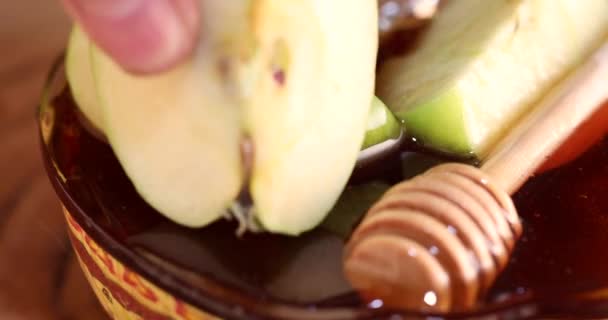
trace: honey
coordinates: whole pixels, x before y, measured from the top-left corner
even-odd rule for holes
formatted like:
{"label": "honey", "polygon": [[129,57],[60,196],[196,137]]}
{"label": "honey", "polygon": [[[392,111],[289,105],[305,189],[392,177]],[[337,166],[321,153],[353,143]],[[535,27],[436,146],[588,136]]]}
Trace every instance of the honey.
{"label": "honey", "polygon": [[[54,110],[54,128],[48,144],[48,155],[62,178],[67,194],[96,225],[130,250],[173,271],[178,278],[193,274],[209,278],[261,301],[269,301],[319,309],[334,307],[378,308],[382,302],[364,305],[348,284],[341,272],[345,235],[322,225],[313,231],[296,238],[264,234],[248,234],[240,238],[235,236],[236,222],[223,220],[201,229],[188,229],[172,223],[153,209],[138,195],[107,144],[89,131],[83,124],[68,90],[64,90],[51,103]],[[513,198],[523,222],[523,233],[508,264],[477,308],[480,312],[531,305],[536,315],[608,315],[608,299],[583,300],[584,293],[596,293],[608,288],[608,256],[605,252],[608,242],[608,136],[575,161],[532,178]],[[356,169],[350,187],[379,182],[391,185],[438,163],[455,160],[423,150],[412,142],[406,142],[401,149],[383,158],[383,162]],[[191,282],[195,291],[198,282]]]}

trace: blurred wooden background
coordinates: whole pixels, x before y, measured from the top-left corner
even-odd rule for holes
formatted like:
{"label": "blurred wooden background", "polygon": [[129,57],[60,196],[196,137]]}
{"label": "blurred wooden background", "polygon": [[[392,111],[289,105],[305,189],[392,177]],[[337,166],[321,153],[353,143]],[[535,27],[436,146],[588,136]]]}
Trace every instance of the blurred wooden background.
{"label": "blurred wooden background", "polygon": [[39,153],[34,114],[44,79],[52,61],[65,45],[70,23],[59,7],[59,0],[1,0],[0,5],[0,320],[72,320],[83,319],[87,320],[106,319],[87,285],[70,248],[59,206],[43,171]]}

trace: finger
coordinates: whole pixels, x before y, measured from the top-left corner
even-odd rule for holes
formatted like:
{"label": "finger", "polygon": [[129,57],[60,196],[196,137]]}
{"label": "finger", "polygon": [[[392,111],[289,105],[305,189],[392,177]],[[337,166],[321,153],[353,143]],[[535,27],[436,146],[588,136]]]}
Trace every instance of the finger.
{"label": "finger", "polygon": [[62,0],[68,11],[77,21],[95,42],[101,48],[126,70],[135,73],[150,73],[163,71],[184,60],[191,52],[197,39],[199,27],[198,0]]}

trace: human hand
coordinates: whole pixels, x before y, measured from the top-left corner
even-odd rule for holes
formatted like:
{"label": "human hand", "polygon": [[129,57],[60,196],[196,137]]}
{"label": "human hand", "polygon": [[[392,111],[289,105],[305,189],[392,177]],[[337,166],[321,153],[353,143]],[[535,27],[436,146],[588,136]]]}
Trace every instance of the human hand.
{"label": "human hand", "polygon": [[198,0],[61,0],[67,11],[88,34],[92,40],[126,70],[133,73],[144,74],[160,72],[170,68],[187,58],[193,49],[197,38],[200,24]]}

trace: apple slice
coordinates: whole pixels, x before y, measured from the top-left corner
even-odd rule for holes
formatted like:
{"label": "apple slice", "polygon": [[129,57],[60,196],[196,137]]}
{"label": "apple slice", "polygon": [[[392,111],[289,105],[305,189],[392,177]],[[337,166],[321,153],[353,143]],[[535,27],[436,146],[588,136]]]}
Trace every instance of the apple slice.
{"label": "apple slice", "polygon": [[374,181],[364,184],[351,186],[347,187],[321,225],[324,229],[342,237],[343,239],[347,239],[361,219],[373,205],[391,186],[379,181]]}
{"label": "apple slice", "polygon": [[79,26],[75,26],[71,32],[65,59],[66,75],[71,91],[73,97],[80,110],[96,129],[102,130],[103,126],[101,115],[101,109],[99,105],[97,92],[91,64],[91,43],[87,36]]}
{"label": "apple slice", "polygon": [[517,0],[468,0],[447,2],[421,40],[420,47],[411,54],[388,62],[382,67],[378,81],[378,95],[404,123],[409,133],[431,147],[444,151],[461,154],[472,153],[482,159],[511,126],[544,94],[570,70],[584,59],[608,34],[608,0]]}
{"label": "apple slice", "polygon": [[370,113],[367,120],[367,127],[363,147],[360,149],[364,150],[375,145],[377,145],[389,140],[397,139],[402,134],[402,127],[397,119],[381,100],[374,96]]}
{"label": "apple slice", "polygon": [[598,111],[583,123],[580,126],[545,162],[537,171],[537,173],[542,173],[556,168],[569,163],[581,156],[608,134],[608,101],[606,101]]}
{"label": "apple slice", "polygon": [[204,34],[191,60],[164,74],[142,77],[129,74],[101,51],[94,49],[93,56],[94,73],[100,98],[105,133],[119,161],[140,195],[153,207],[176,222],[191,227],[203,226],[219,218],[236,198],[244,181],[240,151],[241,131],[240,127],[239,96],[233,87],[230,71],[225,68],[229,58],[235,55],[246,44],[241,35],[246,34],[243,25],[247,10],[246,1],[201,1],[201,7]]}
{"label": "apple slice", "polygon": [[362,149],[359,153],[356,166],[360,169],[358,173],[365,172],[363,176],[357,175],[350,177],[356,180],[362,178],[369,177],[375,174],[375,170],[369,168],[377,168],[385,171],[386,167],[380,164],[390,157],[395,156],[406,141],[405,129],[400,122],[382,101],[374,96],[371,109],[367,121],[367,127]]}
{"label": "apple slice", "polygon": [[245,108],[246,129],[254,144],[255,158],[250,188],[259,221],[268,231],[295,235],[311,229],[320,223],[331,209],[344,188],[353,169],[365,135],[367,119],[373,97],[378,36],[377,19],[377,3],[373,0],[268,0],[259,2],[254,14],[254,32],[258,41],[261,67],[252,98]]}
{"label": "apple slice", "polygon": [[[367,120],[373,96],[378,36],[376,2],[372,0],[279,0],[235,1],[201,0],[202,25],[200,42],[192,60],[164,74],[144,77],[133,76],[125,72],[102,52],[94,50],[93,67],[99,94],[105,133],[120,162],[141,196],[160,212],[179,223],[194,227],[206,225],[219,217],[232,203],[247,180],[255,207],[253,211],[265,229],[272,232],[295,235],[311,229],[320,223],[333,206],[346,184],[354,166],[365,135]],[[253,154],[251,172],[245,172],[239,148],[245,138],[252,142]]]}

